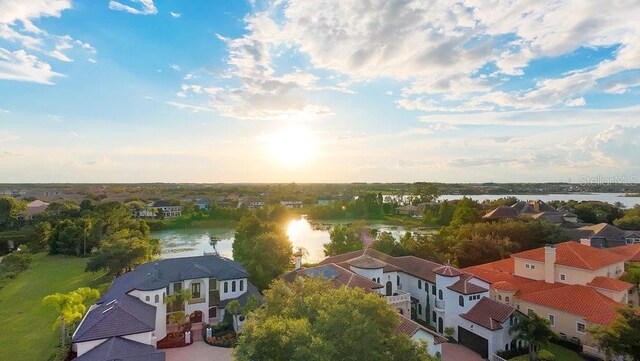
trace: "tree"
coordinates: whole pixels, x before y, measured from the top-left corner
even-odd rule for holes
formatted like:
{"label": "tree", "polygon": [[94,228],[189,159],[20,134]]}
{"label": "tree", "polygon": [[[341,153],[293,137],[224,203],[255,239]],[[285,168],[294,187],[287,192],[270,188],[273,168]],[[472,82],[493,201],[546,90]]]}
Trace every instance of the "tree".
{"label": "tree", "polygon": [[511,242],[508,238],[504,238],[488,235],[481,236],[475,235],[470,238],[461,240],[456,246],[455,251],[458,267],[467,267],[500,260],[509,256],[513,247]]}
{"label": "tree", "polygon": [[640,204],[636,204],[633,208],[626,210],[624,214],[621,218],[616,219],[613,223],[618,227],[622,229],[631,230],[636,230],[640,229]]}
{"label": "tree", "polygon": [[415,204],[435,201],[439,195],[439,191],[437,183],[417,182],[412,185],[411,189],[415,196],[413,203]]}
{"label": "tree", "polygon": [[617,309],[618,315],[608,326],[597,326],[589,327],[588,331],[599,344],[602,349],[606,351],[608,355],[624,355],[629,357],[634,361],[640,361],[640,331],[640,308],[635,308],[628,306]]}
{"label": "tree", "polygon": [[393,361],[434,360],[427,352],[424,344],[413,343],[406,335],[394,332],[400,321],[400,316],[379,295],[355,288],[334,287],[330,281],[312,278],[299,278],[290,284],[278,279],[265,293],[264,306],[250,314],[243,326],[243,330],[233,355],[237,361],[286,360],[298,361],[307,360],[321,361],[338,360],[350,361],[360,360],[388,360]]}
{"label": "tree", "polygon": [[88,287],[83,287],[65,294],[61,293],[57,293],[50,295],[44,297],[42,301],[43,305],[48,305],[52,307],[57,311],[58,315],[54,324],[54,329],[60,325],[61,327],[61,346],[64,348],[66,338],[69,327],[77,321],[81,320],[85,313],[89,304],[91,304],[100,297],[99,291]]}
{"label": "tree", "polygon": [[402,246],[393,236],[390,232],[383,232],[378,233],[376,237],[371,246],[372,248],[389,255],[396,256],[405,256],[409,254]]}
{"label": "tree", "polygon": [[[170,295],[166,295],[163,302],[168,305],[169,309],[173,310],[175,306],[180,305],[179,309],[183,309],[183,303],[192,300],[192,294],[190,290],[181,290],[175,292]],[[180,323],[179,321],[174,323]],[[183,318],[184,321],[184,315]]]}
{"label": "tree", "polygon": [[262,222],[253,215],[243,217],[236,230],[236,237],[233,244],[233,256],[236,261],[243,265],[250,275],[250,278],[254,285],[260,289],[265,289],[273,279],[279,276],[290,267],[293,252],[291,243],[283,230],[274,223],[266,222]]}
{"label": "tree", "polygon": [[32,239],[28,242],[29,250],[34,253],[45,251],[47,247],[47,242],[50,236],[52,231],[52,227],[50,223],[46,221],[44,221],[36,224],[33,228],[33,232]]}
{"label": "tree", "polygon": [[16,200],[12,197],[0,197],[0,230],[5,230],[10,229],[17,226],[17,220],[18,214],[26,208],[26,204],[24,202],[20,202]]}
{"label": "tree", "polygon": [[363,237],[369,235],[369,232],[366,227],[365,223],[360,220],[349,225],[336,225],[330,232],[330,242],[324,245],[324,252],[326,256],[332,256],[350,252],[362,249],[364,246]]}
{"label": "tree", "polygon": [[89,272],[96,272],[102,270],[107,270],[110,275],[118,275],[125,271],[129,271],[134,267],[138,265],[151,260],[156,256],[160,254],[160,244],[158,239],[132,237],[126,232],[122,232],[102,241],[101,246],[93,251],[85,270]]}
{"label": "tree", "polygon": [[537,361],[537,350],[548,343],[550,338],[554,336],[554,332],[550,329],[550,321],[537,315],[536,313],[532,312],[527,316],[522,316],[518,317],[517,321],[509,330],[509,334],[517,333],[517,338],[529,344],[529,361]]}
{"label": "tree", "polygon": [[457,204],[450,223],[450,227],[455,228],[465,224],[469,224],[478,222],[481,218],[480,212],[480,208],[478,203],[467,197],[463,197]]}

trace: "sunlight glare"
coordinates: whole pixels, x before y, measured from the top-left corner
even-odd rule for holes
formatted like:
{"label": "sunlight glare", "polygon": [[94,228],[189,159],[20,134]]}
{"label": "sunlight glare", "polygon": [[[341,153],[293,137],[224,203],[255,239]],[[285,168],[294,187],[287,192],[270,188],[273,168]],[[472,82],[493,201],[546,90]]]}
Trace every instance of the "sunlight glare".
{"label": "sunlight glare", "polygon": [[291,125],[280,129],[273,133],[268,138],[268,144],[269,150],[273,159],[287,166],[295,166],[307,161],[314,157],[316,150],[314,137],[307,127],[299,126],[295,126]]}

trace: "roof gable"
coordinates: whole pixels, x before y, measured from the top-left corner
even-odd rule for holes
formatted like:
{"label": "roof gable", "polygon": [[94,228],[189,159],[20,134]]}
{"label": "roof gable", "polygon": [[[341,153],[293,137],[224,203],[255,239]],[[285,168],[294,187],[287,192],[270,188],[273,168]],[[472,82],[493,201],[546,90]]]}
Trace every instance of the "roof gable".
{"label": "roof gable", "polygon": [[503,328],[503,323],[509,319],[513,313],[517,312],[515,307],[496,301],[486,297],[482,297],[467,313],[460,314],[461,317],[490,330],[497,330]]}
{"label": "roof gable", "polygon": [[165,353],[150,345],[144,344],[123,338],[119,337],[113,337],[73,360],[76,361],[161,361],[165,361]]}

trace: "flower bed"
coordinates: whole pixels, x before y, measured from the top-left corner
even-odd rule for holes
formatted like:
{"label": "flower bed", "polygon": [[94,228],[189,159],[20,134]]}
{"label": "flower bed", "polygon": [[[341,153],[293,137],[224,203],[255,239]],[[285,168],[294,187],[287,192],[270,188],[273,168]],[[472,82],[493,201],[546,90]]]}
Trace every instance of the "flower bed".
{"label": "flower bed", "polygon": [[206,340],[207,344],[214,346],[227,348],[234,347],[237,341],[237,336],[235,332],[231,331],[226,333],[219,336],[214,336],[210,337]]}

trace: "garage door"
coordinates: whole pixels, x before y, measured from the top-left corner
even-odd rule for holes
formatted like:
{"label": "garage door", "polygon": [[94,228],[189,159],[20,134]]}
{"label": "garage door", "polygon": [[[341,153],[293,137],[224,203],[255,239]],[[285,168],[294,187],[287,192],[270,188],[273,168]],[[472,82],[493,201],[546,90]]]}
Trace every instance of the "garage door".
{"label": "garage door", "polygon": [[488,340],[463,328],[458,325],[458,339],[459,343],[472,350],[480,354],[484,358],[488,358]]}

